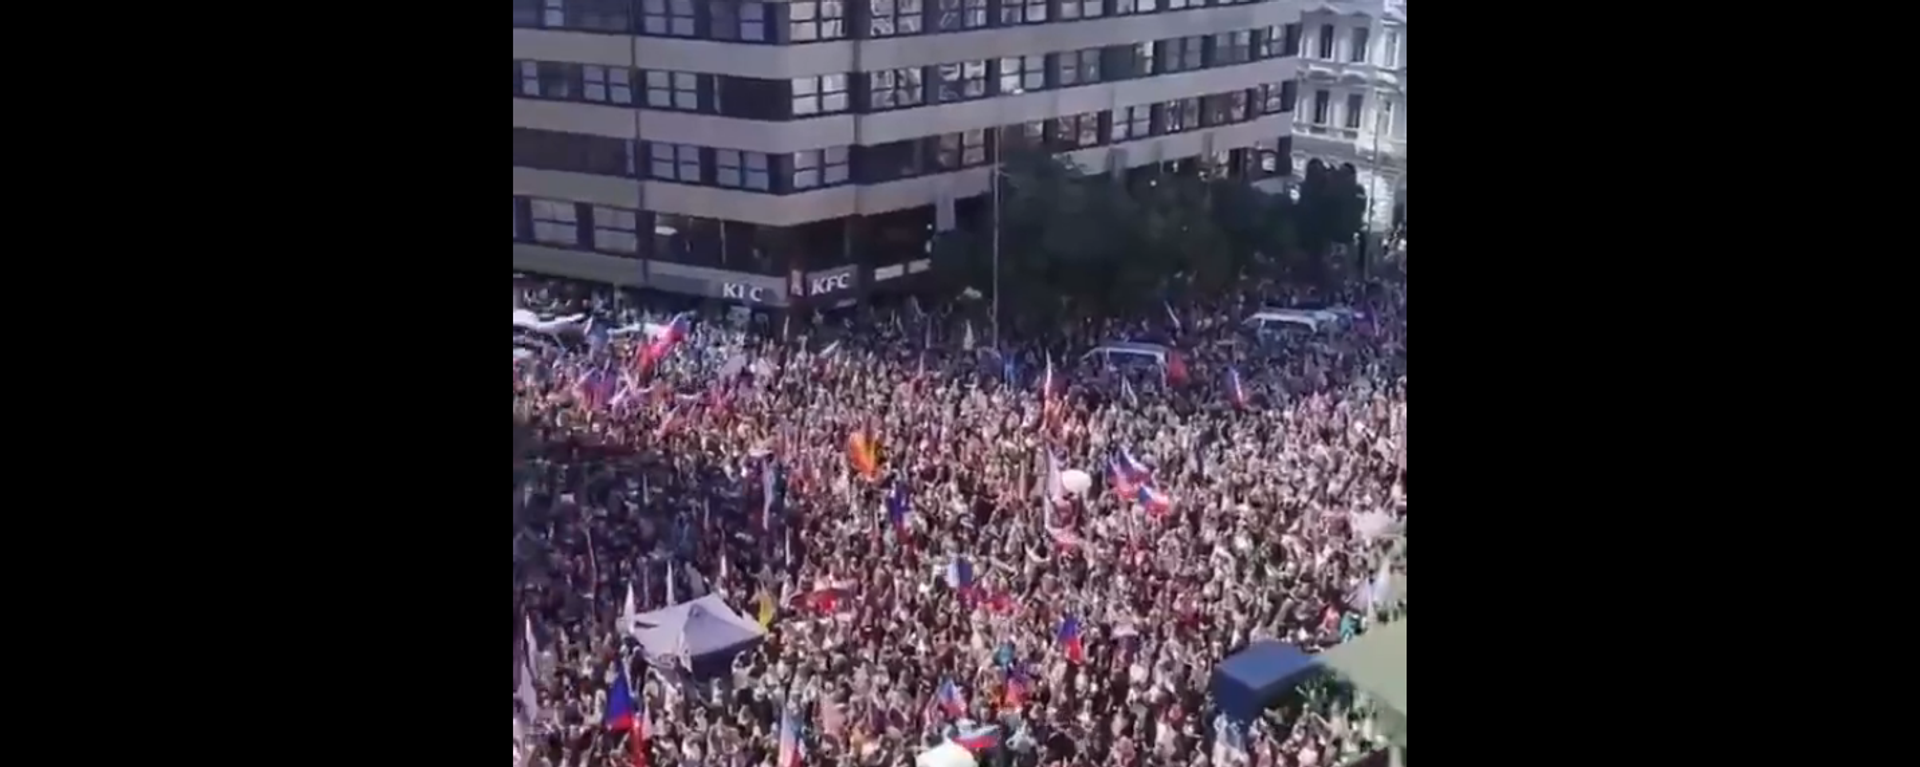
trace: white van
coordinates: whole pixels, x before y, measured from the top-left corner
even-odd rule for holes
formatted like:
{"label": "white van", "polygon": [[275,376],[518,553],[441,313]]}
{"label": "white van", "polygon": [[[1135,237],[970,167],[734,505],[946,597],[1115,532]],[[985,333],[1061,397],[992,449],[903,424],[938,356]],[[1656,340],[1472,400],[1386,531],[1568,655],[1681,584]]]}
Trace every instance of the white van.
{"label": "white van", "polygon": [[1259,311],[1247,318],[1243,324],[1247,327],[1258,332],[1278,331],[1284,328],[1303,328],[1309,331],[1318,331],[1325,327],[1336,326],[1344,320],[1345,314],[1339,310],[1327,309],[1274,309],[1270,308]]}
{"label": "white van", "polygon": [[1108,364],[1112,364],[1118,361],[1131,360],[1138,362],[1149,361],[1157,365],[1165,366],[1171,352],[1167,347],[1157,344],[1130,342],[1115,342],[1095,348],[1084,355],[1082,359],[1099,359]]}

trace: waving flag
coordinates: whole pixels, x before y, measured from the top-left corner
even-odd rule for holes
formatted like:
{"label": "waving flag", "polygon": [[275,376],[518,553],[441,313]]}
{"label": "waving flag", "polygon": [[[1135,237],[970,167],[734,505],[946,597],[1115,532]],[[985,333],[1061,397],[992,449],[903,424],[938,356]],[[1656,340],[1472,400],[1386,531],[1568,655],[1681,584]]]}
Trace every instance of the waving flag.
{"label": "waving flag", "polygon": [[1245,409],[1248,401],[1240,375],[1235,367],[1229,366],[1227,370],[1226,386],[1228,399],[1236,409]]}
{"label": "waving flag", "polygon": [[963,351],[971,352],[975,350],[976,344],[976,340],[974,330],[970,320],[965,321],[962,343]]}
{"label": "waving flag", "polygon": [[1023,705],[1031,692],[1032,680],[1023,666],[1019,664],[1014,664],[1008,669],[1003,700],[1003,705],[1009,708],[1017,708]]}
{"label": "waving flag", "polygon": [[801,740],[799,722],[793,715],[792,709],[788,708],[782,712],[778,738],[778,767],[798,767],[805,759],[804,745]]}
{"label": "waving flag", "polygon": [[1106,473],[1109,485],[1119,498],[1131,499],[1137,496],[1138,485],[1134,481],[1130,472],[1129,473],[1117,459],[1108,461]]}
{"label": "waving flag", "polygon": [[757,606],[757,621],[763,629],[770,627],[777,614],[775,599],[771,592],[763,588],[757,595],[755,599]]}
{"label": "waving flag", "polygon": [[1176,334],[1183,330],[1183,324],[1175,311],[1174,311],[1169,302],[1163,300],[1163,306],[1170,321],[1172,328]]}
{"label": "waving flag", "polygon": [[1177,386],[1186,384],[1189,379],[1189,372],[1184,358],[1177,352],[1169,350],[1164,371],[1168,383]]}
{"label": "waving flag", "polygon": [[1137,484],[1152,480],[1152,469],[1143,462],[1136,458],[1131,453],[1130,448],[1123,446],[1120,452],[1120,468],[1127,473],[1129,479]]}
{"label": "waving flag", "polygon": [[848,445],[849,463],[866,478],[872,480],[878,471],[877,454],[877,443],[863,430],[857,430],[850,435]]}
{"label": "waving flag", "polygon": [[1156,516],[1166,515],[1171,509],[1172,498],[1150,484],[1140,486],[1136,499],[1143,509]]}
{"label": "waving flag", "polygon": [[885,501],[889,522],[903,535],[907,530],[910,511],[910,501],[905,481],[895,479]]}
{"label": "waving flag", "polygon": [[777,502],[778,480],[779,466],[769,455],[762,462],[760,469],[760,480],[761,510],[759,526],[762,531],[768,530]]}
{"label": "waving flag", "polygon": [[674,316],[667,324],[664,329],[644,350],[638,361],[640,371],[643,375],[648,372],[676,348],[690,331],[690,318],[686,312]]}
{"label": "waving flag", "polygon": [[1058,503],[1064,501],[1067,495],[1062,479],[1058,461],[1053,451],[1049,449],[1047,453],[1047,472],[1044,485],[1044,491],[1049,503]]}
{"label": "waving flag", "polygon": [[973,566],[970,560],[965,557],[955,557],[946,569],[945,576],[947,584],[957,592],[965,595],[973,588],[975,575]]}
{"label": "waving flag", "polygon": [[1085,659],[1085,652],[1081,634],[1080,623],[1076,617],[1069,615],[1063,619],[1057,633],[1057,641],[1071,663],[1082,663]]}
{"label": "waving flag", "polygon": [[1121,396],[1127,402],[1129,406],[1137,408],[1139,405],[1138,397],[1128,378],[1123,374],[1121,378]]}
{"label": "waving flag", "polygon": [[627,732],[635,727],[640,712],[631,693],[624,664],[619,670],[607,700],[603,721],[603,725],[612,732]]}
{"label": "waving flag", "polygon": [[955,744],[967,749],[971,753],[978,755],[998,745],[1001,741],[1001,728],[997,724],[965,728],[956,733],[952,740]]}
{"label": "waving flag", "polygon": [[940,709],[950,716],[957,717],[963,716],[967,713],[968,705],[963,693],[953,682],[951,678],[943,677],[936,691],[936,703]]}

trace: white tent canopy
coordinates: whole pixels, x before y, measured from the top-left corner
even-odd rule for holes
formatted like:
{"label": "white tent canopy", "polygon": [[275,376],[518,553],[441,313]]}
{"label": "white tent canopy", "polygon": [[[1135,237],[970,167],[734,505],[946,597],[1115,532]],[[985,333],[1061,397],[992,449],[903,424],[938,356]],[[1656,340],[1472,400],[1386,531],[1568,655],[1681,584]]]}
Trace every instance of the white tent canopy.
{"label": "white tent canopy", "polygon": [[947,741],[934,748],[919,754],[916,758],[916,767],[977,767],[977,760],[967,749],[951,741]]}
{"label": "white tent canopy", "polygon": [[725,652],[748,645],[763,638],[765,633],[758,623],[740,616],[716,595],[710,594],[697,599],[635,616],[631,634],[652,658],[676,658],[688,661],[711,654]]}

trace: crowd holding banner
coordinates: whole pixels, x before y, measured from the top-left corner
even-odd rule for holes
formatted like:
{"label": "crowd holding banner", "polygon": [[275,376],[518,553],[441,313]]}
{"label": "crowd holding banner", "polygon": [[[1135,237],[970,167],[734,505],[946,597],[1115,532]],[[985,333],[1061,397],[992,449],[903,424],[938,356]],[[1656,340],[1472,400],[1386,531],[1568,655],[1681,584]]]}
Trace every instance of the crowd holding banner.
{"label": "crowd holding banner", "polygon": [[[1201,765],[1213,762],[1208,673],[1221,658],[1262,637],[1323,649],[1405,609],[1393,594],[1405,571],[1405,282],[1375,282],[1338,295],[1302,295],[1265,283],[1220,303],[1171,303],[1148,318],[1092,320],[990,348],[972,308],[871,310],[856,318],[741,327],[718,318],[666,314],[576,283],[516,282],[515,429],[528,450],[515,466],[515,765],[907,765],[936,745],[956,743],[985,762],[1030,765]],[[1346,764],[1377,742],[1363,698],[1330,689],[1256,723],[1243,739],[1249,764],[1302,766]],[[634,615],[711,594],[767,632],[714,675],[651,653],[634,639]],[[1263,306],[1326,307],[1324,328],[1252,333],[1240,321]],[[1162,357],[1086,353],[1122,341],[1168,349]]]}

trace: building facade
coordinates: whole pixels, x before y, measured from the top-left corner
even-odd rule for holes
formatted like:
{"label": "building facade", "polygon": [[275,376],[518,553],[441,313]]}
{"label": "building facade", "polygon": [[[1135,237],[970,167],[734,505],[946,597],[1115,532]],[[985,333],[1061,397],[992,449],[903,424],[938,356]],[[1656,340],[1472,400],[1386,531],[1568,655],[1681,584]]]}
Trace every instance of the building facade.
{"label": "building facade", "polygon": [[1289,173],[1301,25],[1297,0],[514,0],[512,64],[514,263],[521,270],[698,295],[773,309],[839,303],[876,286],[927,272],[932,234],[977,219],[1001,148],[1038,148],[1068,157],[1086,169],[1119,173],[1156,172],[1170,163],[1200,157],[1253,179]]}
{"label": "building facade", "polygon": [[1407,112],[1406,95],[1407,0],[1308,0],[1302,14],[1303,42],[1298,63],[1302,74],[1301,107],[1294,112],[1294,162],[1298,168],[1313,158],[1333,165],[1352,163],[1370,196],[1369,227],[1382,232],[1391,226],[1396,205],[1404,208]]}

